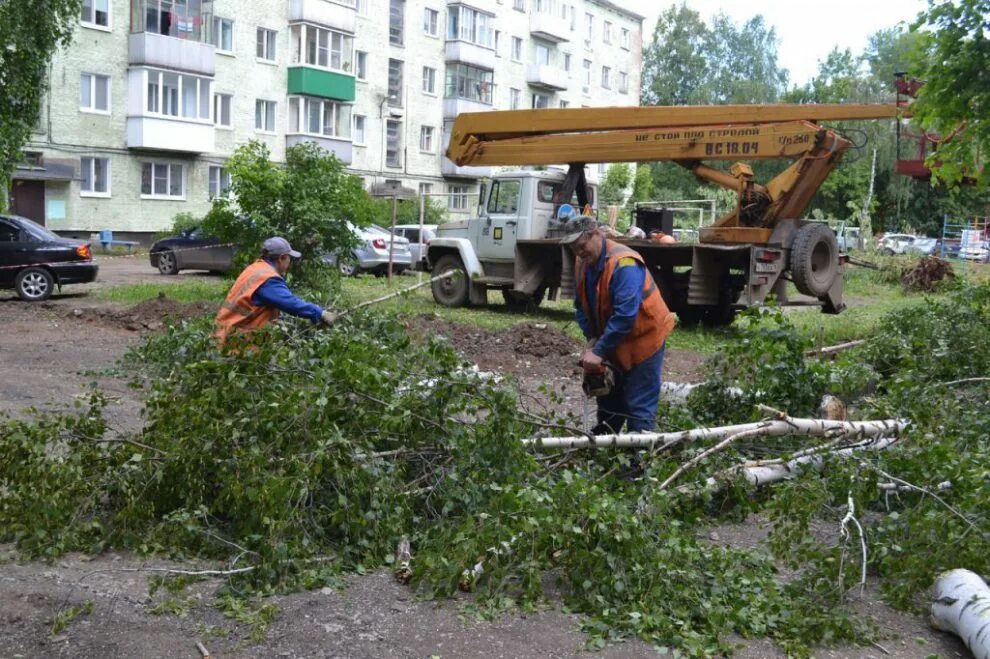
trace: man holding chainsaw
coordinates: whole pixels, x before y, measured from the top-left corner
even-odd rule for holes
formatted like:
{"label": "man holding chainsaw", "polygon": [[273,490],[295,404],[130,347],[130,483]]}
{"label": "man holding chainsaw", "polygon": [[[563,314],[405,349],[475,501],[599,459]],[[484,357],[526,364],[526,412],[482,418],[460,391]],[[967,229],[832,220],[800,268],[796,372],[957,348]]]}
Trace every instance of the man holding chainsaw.
{"label": "man holding chainsaw", "polygon": [[330,325],[337,319],[334,314],[295,296],[287,286],[284,279],[293,259],[299,258],[302,254],[292,249],[288,241],[281,237],[271,237],[264,242],[261,257],[243,271],[232,286],[216,317],[214,336],[222,346],[233,332],[258,330],[278,318],[281,312]]}
{"label": "man holding chainsaw", "polygon": [[561,243],[570,244],[576,256],[576,318],[588,341],[581,356],[586,394],[598,396],[597,426],[593,430],[594,434],[619,433],[625,424],[630,432],[651,431],[654,427],[661,386],[661,373],[666,339],[674,325],[674,320],[641,256],[634,250],[607,239],[594,219],[588,218],[579,226],[580,230],[565,237]]}

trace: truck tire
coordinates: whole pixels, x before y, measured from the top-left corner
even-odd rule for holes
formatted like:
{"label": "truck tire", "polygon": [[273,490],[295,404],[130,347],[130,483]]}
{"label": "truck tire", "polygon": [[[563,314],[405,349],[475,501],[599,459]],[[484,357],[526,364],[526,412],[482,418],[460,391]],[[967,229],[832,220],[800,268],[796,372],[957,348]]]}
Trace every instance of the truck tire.
{"label": "truck tire", "polygon": [[466,306],[469,298],[469,290],[470,282],[465,268],[459,256],[455,254],[445,254],[438,259],[432,270],[432,276],[436,277],[448,271],[455,270],[455,275],[433,282],[431,287],[434,300],[439,304],[449,307],[457,307]]}
{"label": "truck tire", "polygon": [[541,286],[531,295],[520,293],[510,289],[502,289],[503,298],[507,306],[514,311],[531,311],[537,309],[544,299],[546,292],[546,286]]}
{"label": "truck tire", "polygon": [[790,259],[790,269],[793,282],[800,292],[815,297],[822,297],[827,293],[839,275],[838,246],[835,234],[827,225],[816,223],[809,223],[798,229],[792,245]]}

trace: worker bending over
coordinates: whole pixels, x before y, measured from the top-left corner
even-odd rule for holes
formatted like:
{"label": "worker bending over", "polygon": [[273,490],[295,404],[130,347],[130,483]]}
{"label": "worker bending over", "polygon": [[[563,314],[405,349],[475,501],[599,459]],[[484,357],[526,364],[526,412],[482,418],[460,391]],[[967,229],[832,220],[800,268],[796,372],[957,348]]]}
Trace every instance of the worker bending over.
{"label": "worker bending over", "polygon": [[329,325],[334,324],[335,315],[315,304],[304,301],[291,292],[284,279],[293,260],[302,255],[291,248],[287,240],[281,237],[271,237],[264,242],[261,257],[246,268],[238,277],[228,293],[216,317],[214,337],[223,345],[232,333],[258,330],[278,319],[281,312]]}
{"label": "worker bending over", "polygon": [[598,398],[597,423],[593,434],[619,433],[625,424],[630,432],[651,431],[654,427],[661,386],[661,373],[666,339],[674,325],[674,320],[641,256],[633,250],[606,238],[597,223],[588,218],[579,231],[564,238],[562,242],[571,245],[576,255],[576,318],[588,342],[581,356],[581,362],[587,377],[611,366],[614,370],[614,385],[604,387]]}

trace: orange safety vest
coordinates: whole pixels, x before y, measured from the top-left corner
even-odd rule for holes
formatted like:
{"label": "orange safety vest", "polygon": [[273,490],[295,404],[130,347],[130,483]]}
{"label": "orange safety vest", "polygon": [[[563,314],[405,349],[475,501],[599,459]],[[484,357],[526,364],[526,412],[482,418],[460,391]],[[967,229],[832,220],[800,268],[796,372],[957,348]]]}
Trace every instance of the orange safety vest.
{"label": "orange safety vest", "polygon": [[610,289],[611,279],[621,259],[630,258],[635,260],[645,268],[641,305],[632,329],[608,358],[619,365],[626,372],[658,351],[674,327],[675,320],[664,301],[650,272],[640,254],[625,246],[610,240],[605,240],[605,266],[598,283],[596,299],[597,309],[591,310],[585,286],[586,269],[580,259],[576,259],[577,285],[577,295],[586,316],[599,332],[603,332],[613,311]]}
{"label": "orange safety vest", "polygon": [[231,288],[222,304],[215,321],[216,329],[213,335],[222,346],[231,333],[237,331],[248,331],[260,329],[270,322],[278,319],[280,313],[277,308],[252,304],[252,296],[261,285],[272,278],[280,276],[273,266],[261,258],[247,267],[239,276]]}

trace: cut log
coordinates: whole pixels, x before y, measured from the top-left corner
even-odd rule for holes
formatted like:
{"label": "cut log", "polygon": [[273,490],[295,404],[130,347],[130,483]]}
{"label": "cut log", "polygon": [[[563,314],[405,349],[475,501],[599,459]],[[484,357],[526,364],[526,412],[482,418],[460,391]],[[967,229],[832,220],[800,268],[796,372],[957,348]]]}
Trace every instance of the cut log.
{"label": "cut log", "polygon": [[[674,403],[685,404],[692,391],[707,383],[690,383],[662,382],[661,387],[661,400],[668,400]],[[730,387],[726,389],[729,396],[736,397],[741,397],[743,393],[742,389],[735,387]]]}
{"label": "cut log", "polygon": [[897,436],[907,427],[907,421],[901,420],[857,421],[852,422],[815,419],[788,418],[712,428],[701,428],[668,433],[655,433],[651,432],[582,436],[529,438],[521,440],[526,445],[541,449],[558,448],[625,448],[664,449],[683,442],[722,439],[743,432],[754,430],[761,436],[781,436],[796,435],[837,437],[844,436],[854,439]]}
{"label": "cut log", "polygon": [[980,576],[971,571],[963,569],[955,569],[942,573],[937,579],[933,588],[933,600],[931,610],[931,623],[937,629],[954,633],[963,640],[976,659],[990,659],[990,589]]}

